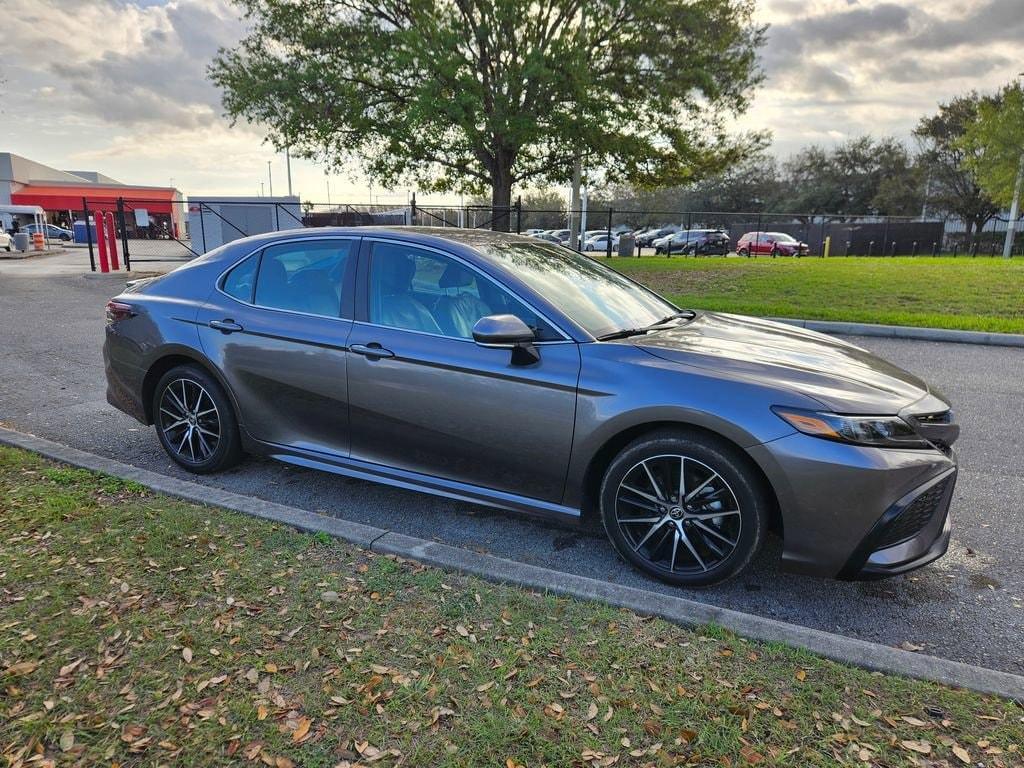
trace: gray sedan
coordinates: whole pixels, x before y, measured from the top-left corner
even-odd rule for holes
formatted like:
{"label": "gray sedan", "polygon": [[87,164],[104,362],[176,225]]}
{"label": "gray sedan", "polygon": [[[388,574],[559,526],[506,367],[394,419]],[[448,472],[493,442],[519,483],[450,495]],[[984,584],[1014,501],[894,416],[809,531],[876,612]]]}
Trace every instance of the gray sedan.
{"label": "gray sedan", "polygon": [[173,460],[193,473],[219,472],[251,452],[299,465],[512,510],[575,520],[599,517],[614,547],[627,561],[655,577],[680,585],[707,585],[734,576],[747,566],[771,530],[783,538],[782,566],[802,572],[840,578],[868,578],[909,571],[943,555],[950,537],[948,510],[957,472],[952,444],[959,433],[947,401],[918,378],[852,345],[816,333],[753,318],[682,309],[591,258],[533,238],[471,230],[400,228],[298,229],[234,241],[162,277],[138,281],[108,303],[105,354],[109,402],[149,425]]}

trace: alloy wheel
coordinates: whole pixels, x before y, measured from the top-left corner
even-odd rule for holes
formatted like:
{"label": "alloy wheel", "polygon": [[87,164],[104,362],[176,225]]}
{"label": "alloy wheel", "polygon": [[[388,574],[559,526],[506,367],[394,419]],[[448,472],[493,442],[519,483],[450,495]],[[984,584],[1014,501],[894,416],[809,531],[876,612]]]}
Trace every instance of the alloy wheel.
{"label": "alloy wheel", "polygon": [[615,496],[615,520],[627,544],[654,567],[672,574],[703,574],[717,567],[730,557],[739,544],[742,527],[742,516],[736,495],[722,476],[706,464],[690,457],[681,455],[658,455],[639,461],[623,476]]}
{"label": "alloy wheel", "polygon": [[158,424],[167,444],[182,460],[192,463],[200,463],[208,460],[216,451],[221,438],[221,425],[220,414],[209,392],[195,380],[180,378],[169,382],[164,389],[160,399]]}

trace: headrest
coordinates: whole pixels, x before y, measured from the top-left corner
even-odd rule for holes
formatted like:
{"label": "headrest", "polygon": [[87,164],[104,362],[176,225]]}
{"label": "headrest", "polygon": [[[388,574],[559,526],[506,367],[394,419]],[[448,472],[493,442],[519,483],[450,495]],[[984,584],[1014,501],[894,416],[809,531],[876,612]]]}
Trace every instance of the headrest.
{"label": "headrest", "polygon": [[474,274],[467,268],[455,262],[451,262],[445,269],[439,281],[439,285],[442,289],[466,287],[472,284],[474,279]]}
{"label": "headrest", "polygon": [[381,285],[385,294],[392,295],[410,292],[412,279],[416,269],[414,259],[409,255],[390,255],[379,260]]}

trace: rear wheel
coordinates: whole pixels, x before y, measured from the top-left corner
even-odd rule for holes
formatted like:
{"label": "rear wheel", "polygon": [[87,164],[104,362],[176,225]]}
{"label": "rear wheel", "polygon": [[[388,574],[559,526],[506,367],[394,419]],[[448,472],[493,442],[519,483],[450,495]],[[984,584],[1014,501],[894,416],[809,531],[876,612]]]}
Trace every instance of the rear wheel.
{"label": "rear wheel", "polygon": [[161,378],[155,389],[153,405],[154,422],[158,437],[164,449],[175,462],[191,472],[202,474],[223,470],[237,463],[241,457],[240,439],[237,424],[230,401],[220,384],[202,368],[192,365],[174,367]]}
{"label": "rear wheel", "polygon": [[728,579],[745,570],[762,544],[767,532],[768,501],[761,483],[743,456],[727,443],[702,433],[679,430],[654,433],[632,442],[614,459],[605,474],[600,495],[602,520],[608,537],[622,557],[641,570],[665,582],[683,586],[708,586]]}

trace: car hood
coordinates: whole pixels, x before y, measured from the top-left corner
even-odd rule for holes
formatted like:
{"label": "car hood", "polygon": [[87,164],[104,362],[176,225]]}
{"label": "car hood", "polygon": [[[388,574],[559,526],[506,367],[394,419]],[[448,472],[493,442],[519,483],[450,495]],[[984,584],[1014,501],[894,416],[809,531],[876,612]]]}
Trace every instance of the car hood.
{"label": "car hood", "polygon": [[812,397],[833,412],[851,414],[893,414],[929,395],[929,388],[922,380],[863,349],[820,333],[758,318],[718,313],[699,313],[692,321],[629,338],[630,342],[654,356],[690,366],[707,369]]}

